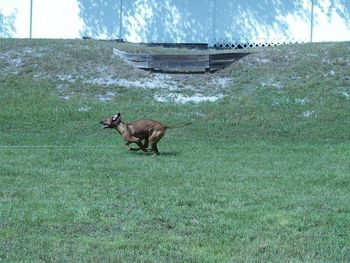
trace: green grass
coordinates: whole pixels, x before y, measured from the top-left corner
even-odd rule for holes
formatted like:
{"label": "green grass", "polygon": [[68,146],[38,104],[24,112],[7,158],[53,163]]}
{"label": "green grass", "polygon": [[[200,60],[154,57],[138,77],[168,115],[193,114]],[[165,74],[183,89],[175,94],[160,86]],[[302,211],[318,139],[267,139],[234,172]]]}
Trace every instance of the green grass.
{"label": "green grass", "polygon": [[[129,79],[153,78],[153,75],[124,66],[123,62],[111,56],[111,50],[115,43],[91,41],[34,40],[0,40],[0,64],[5,68],[0,74],[0,146],[0,166],[0,262],[275,262],[349,262],[350,258],[350,132],[350,101],[346,94],[350,94],[349,60],[343,56],[350,50],[349,43],[312,44],[262,49],[222,71],[213,74],[171,76],[179,83],[191,83],[197,90],[181,88],[176,92],[212,94],[222,93],[225,97],[217,102],[177,104],[157,102],[154,98],[163,88],[147,89],[127,88],[120,85],[99,85],[84,81],[92,76],[97,78],[106,75]],[[191,126],[170,130],[159,144],[160,156],[128,152],[124,149],[122,138],[114,131],[100,129],[99,122],[103,117],[120,112],[126,121],[142,118],[153,118],[169,124],[193,121]],[[206,89],[211,80],[227,77],[233,79],[228,86]],[[111,91],[115,94],[110,101],[102,102],[97,96]],[[71,75],[74,80],[61,79],[63,75]]]}

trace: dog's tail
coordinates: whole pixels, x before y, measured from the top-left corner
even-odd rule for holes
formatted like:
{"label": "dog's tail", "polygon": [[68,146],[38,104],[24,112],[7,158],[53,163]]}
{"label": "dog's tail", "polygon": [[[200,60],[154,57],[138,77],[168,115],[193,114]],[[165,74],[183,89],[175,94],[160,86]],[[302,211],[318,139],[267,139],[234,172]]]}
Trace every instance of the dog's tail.
{"label": "dog's tail", "polygon": [[192,122],[188,122],[188,123],[173,125],[166,125],[165,128],[178,128],[190,125],[191,123],[192,125]]}

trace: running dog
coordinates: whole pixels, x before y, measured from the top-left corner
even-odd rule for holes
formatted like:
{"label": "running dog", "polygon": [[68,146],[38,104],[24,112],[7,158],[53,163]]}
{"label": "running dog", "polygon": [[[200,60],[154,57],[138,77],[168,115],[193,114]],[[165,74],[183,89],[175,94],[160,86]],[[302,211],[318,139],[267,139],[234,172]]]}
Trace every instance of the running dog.
{"label": "running dog", "polygon": [[[176,128],[186,126],[191,124],[191,122],[183,124],[170,126],[171,125],[165,125],[157,121],[144,119],[129,123],[124,123],[121,119],[121,114],[119,113],[112,117],[108,117],[104,120],[99,123],[103,125],[102,129],[109,128],[113,128],[117,130],[121,135],[126,142],[125,145],[126,149],[133,151],[137,151],[142,150],[145,152],[154,152],[155,156],[160,154],[156,145],[165,134],[166,130],[170,128]],[[131,148],[128,146],[132,143],[138,144],[139,148]],[[151,145],[151,149],[148,149],[149,144]]]}

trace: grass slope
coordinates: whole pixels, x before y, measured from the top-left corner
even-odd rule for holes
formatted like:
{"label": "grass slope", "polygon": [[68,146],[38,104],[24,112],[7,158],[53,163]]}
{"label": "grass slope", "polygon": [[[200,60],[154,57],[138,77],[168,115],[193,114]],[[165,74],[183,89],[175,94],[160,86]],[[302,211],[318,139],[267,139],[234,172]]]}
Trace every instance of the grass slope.
{"label": "grass slope", "polygon": [[[253,54],[217,73],[200,75],[157,75],[133,69],[111,55],[113,47],[127,48],[119,43],[72,40],[0,40],[0,157],[0,260],[4,262],[36,262],[59,261],[82,262],[277,262],[348,262],[350,258],[350,204],[349,186],[350,106],[349,43],[307,44],[254,50]],[[153,157],[146,154],[125,152],[121,138],[113,131],[101,130],[98,123],[102,118],[120,111],[126,121],[142,118],[153,118],[169,124],[193,121],[191,126],[169,131],[159,145],[161,156]],[[219,96],[217,102],[189,103],[174,103],[168,94]],[[169,102],[158,102],[157,95],[169,98]]]}

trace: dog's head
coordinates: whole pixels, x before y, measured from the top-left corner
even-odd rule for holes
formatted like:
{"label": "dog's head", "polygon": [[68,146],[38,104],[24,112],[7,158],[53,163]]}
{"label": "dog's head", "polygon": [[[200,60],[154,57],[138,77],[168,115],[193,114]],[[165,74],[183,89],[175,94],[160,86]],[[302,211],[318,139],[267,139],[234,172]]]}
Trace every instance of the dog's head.
{"label": "dog's head", "polygon": [[103,129],[110,128],[117,128],[118,126],[122,121],[121,120],[121,116],[119,112],[117,115],[116,113],[116,115],[112,117],[108,117],[103,120],[104,121],[100,121],[100,124],[104,125],[102,127]]}

